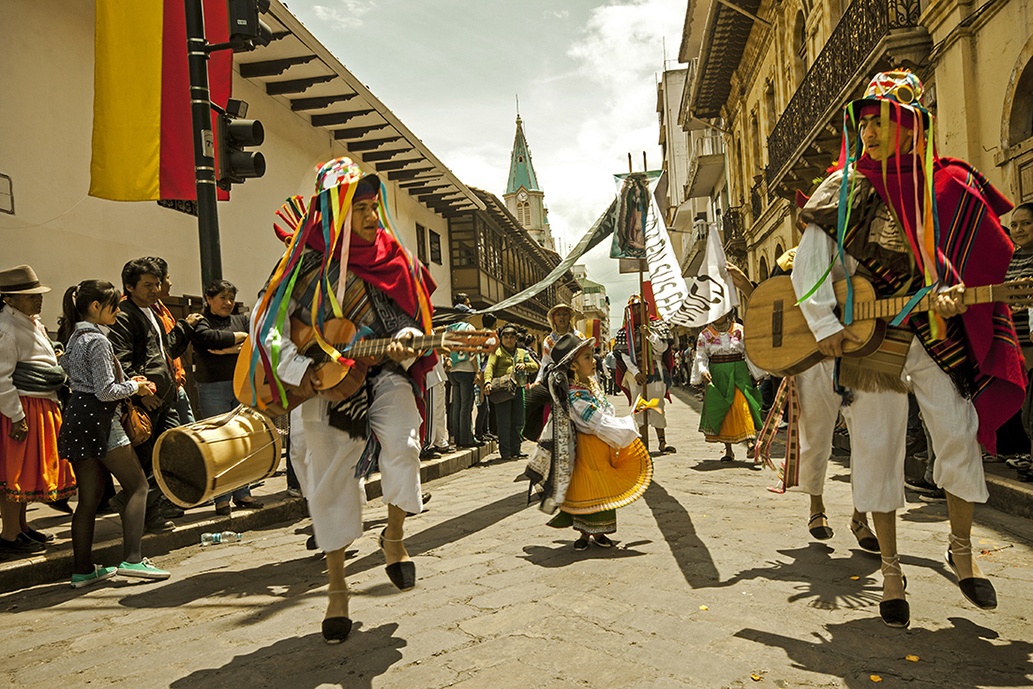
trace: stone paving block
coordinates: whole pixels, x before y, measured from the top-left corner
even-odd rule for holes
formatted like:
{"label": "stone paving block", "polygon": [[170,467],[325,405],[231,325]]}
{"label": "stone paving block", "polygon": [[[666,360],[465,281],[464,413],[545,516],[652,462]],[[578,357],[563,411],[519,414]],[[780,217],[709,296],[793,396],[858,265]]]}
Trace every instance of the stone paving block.
{"label": "stone paving block", "polygon": [[551,609],[539,603],[526,602],[514,605],[498,611],[486,612],[459,622],[458,627],[465,632],[480,640],[484,640],[498,636],[520,633],[529,633],[527,629],[545,616],[551,614]]}
{"label": "stone paving block", "polygon": [[455,649],[474,643],[475,639],[469,635],[457,630],[436,628],[432,628],[417,632],[410,631],[403,623],[399,627],[399,636],[405,639],[406,645],[401,650],[403,663],[411,663],[423,660],[431,656],[436,656]]}
{"label": "stone paving block", "polygon": [[540,687],[571,687],[569,679],[550,677],[540,669],[526,662],[518,660],[511,660],[488,668],[461,673],[459,681],[453,684],[447,685],[451,689],[486,689],[492,687],[519,687],[523,689],[536,689]]}
{"label": "stone paving block", "polygon": [[444,664],[452,670],[462,675],[464,672],[477,671],[510,662],[531,663],[534,659],[558,651],[549,640],[517,634],[500,637],[459,649],[447,655],[444,659]]}

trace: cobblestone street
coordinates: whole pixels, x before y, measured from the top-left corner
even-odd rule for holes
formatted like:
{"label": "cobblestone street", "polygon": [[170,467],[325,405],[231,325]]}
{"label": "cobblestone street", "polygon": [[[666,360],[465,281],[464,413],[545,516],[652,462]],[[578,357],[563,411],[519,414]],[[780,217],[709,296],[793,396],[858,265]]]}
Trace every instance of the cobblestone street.
{"label": "cobblestone street", "polygon": [[138,585],[118,580],[74,592],[65,581],[0,595],[1,684],[20,687],[293,687],[395,688],[588,687],[598,688],[843,687],[880,687],[1028,687],[1033,676],[1033,567],[1029,522],[985,507],[977,510],[974,543],[985,552],[980,564],[994,581],[1002,603],[996,612],[981,612],[965,602],[942,558],[947,539],[946,506],[913,501],[901,516],[900,544],[913,621],[909,631],[890,630],[877,617],[881,586],[877,556],[861,552],[849,531],[849,484],[843,456],[830,464],[826,500],[835,537],[821,544],[810,539],[805,527],[807,502],[804,496],[771,494],[772,472],[751,470],[736,447],[737,463],[720,463],[721,446],[703,443],[693,399],[680,388],[669,410],[669,439],[679,453],[655,458],[655,481],[642,499],[619,512],[618,547],[574,552],[572,532],[548,528],[546,515],[526,504],[526,483],[513,481],[523,466],[493,458],[425,486],[434,495],[425,514],[407,521],[408,547],[417,564],[418,586],[401,594],[388,582],[375,539],[387,510],[375,500],[367,510],[367,530],[347,562],[356,630],[342,646],[324,645],[318,629],[325,605],[326,584],[321,557],[304,549],[308,519],[247,532],[240,544],[177,549],[160,561],[174,576],[166,582]]}

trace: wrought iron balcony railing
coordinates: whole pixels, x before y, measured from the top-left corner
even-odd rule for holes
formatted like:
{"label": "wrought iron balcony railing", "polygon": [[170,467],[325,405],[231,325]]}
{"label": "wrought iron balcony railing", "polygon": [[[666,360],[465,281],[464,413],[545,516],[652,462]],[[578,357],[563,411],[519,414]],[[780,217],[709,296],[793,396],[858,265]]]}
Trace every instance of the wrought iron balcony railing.
{"label": "wrought iron balcony railing", "polygon": [[834,111],[844,106],[843,101],[866,75],[862,73],[870,67],[870,56],[894,30],[918,28],[921,0],[853,0],[779,119],[768,140],[769,162],[766,172],[769,187],[773,187],[785,174],[813,138],[813,134],[828,121]]}
{"label": "wrought iron balcony railing", "polygon": [[725,210],[721,222],[723,234],[724,247],[727,254],[731,256],[744,256],[746,252],[746,244],[743,226],[742,212],[741,207],[733,207]]}

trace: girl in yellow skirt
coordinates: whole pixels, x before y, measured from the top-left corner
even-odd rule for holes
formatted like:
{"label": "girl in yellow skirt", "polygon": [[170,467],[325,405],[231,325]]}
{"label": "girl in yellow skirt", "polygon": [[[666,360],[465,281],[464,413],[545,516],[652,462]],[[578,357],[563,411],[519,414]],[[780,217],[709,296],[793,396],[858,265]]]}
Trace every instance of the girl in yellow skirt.
{"label": "girl in yellow skirt", "polygon": [[71,496],[77,489],[70,463],[58,455],[57,440],[62,419],[56,392],[65,384],[65,372],[59,367],[54,347],[39,317],[44,295],[51,288],[41,285],[31,266],[24,265],[0,272],[0,397],[0,513],[3,525],[0,537],[0,554],[40,553],[54,537],[29,527],[26,518],[27,502],[51,502]]}
{"label": "girl in yellow skirt", "polygon": [[705,381],[706,387],[699,429],[705,436],[706,442],[724,443],[725,453],[721,460],[729,462],[734,460],[732,444],[742,442],[753,442],[761,425],[761,395],[752,381],[765,375],[746,359],[743,327],[733,319],[730,311],[706,327],[698,337],[691,382],[695,386]]}
{"label": "girl in yellow skirt", "polygon": [[546,381],[553,400],[551,414],[538,447],[525,473],[541,491],[541,509],[550,514],[559,512],[548,524],[556,528],[572,527],[580,533],[573,549],[581,551],[588,549],[590,540],[605,549],[614,545],[607,535],[616,532],[616,510],[640,498],[652,479],[652,463],[632,417],[617,417],[595,378],[594,339],[583,340],[572,334],[566,334],[558,341],[552,351],[554,363],[546,374]]}

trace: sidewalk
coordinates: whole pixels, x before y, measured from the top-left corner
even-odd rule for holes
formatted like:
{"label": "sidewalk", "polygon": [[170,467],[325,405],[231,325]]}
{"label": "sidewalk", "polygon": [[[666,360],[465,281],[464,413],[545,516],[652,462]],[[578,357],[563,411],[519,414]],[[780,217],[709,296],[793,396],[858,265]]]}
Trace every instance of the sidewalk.
{"label": "sidewalk", "polygon": [[[264,508],[256,510],[236,509],[228,516],[217,516],[211,503],[188,509],[183,517],[176,519],[176,528],[170,532],[143,535],[144,556],[158,559],[156,565],[161,566],[160,557],[175,549],[197,544],[203,532],[235,531],[245,534],[249,531],[284,522],[294,521],[308,516],[305,499],[287,497],[282,470],[252,489],[253,495],[264,503]],[[0,561],[0,594],[36,585],[68,580],[72,571],[71,516],[52,509],[44,503],[30,503],[27,518],[36,529],[56,535],[45,553]],[[479,462],[496,451],[496,444],[492,442],[483,447],[460,450],[440,458],[421,462],[421,481],[425,483],[461,471]],[[95,561],[107,565],[117,564],[121,559],[122,550],[120,517],[116,514],[97,517],[93,551]],[[366,483],[367,499],[373,500],[381,496],[380,474],[376,473]]]}

